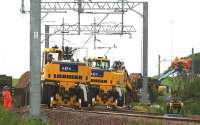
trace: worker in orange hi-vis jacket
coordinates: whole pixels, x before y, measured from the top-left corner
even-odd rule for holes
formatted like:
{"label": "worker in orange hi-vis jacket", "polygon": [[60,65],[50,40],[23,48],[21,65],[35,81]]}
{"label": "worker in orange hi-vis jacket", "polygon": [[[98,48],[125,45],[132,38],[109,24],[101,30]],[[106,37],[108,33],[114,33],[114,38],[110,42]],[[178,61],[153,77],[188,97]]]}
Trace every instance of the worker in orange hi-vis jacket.
{"label": "worker in orange hi-vis jacket", "polygon": [[2,93],[3,101],[3,107],[5,111],[7,111],[11,110],[12,106],[12,97],[8,87],[6,85],[3,89]]}

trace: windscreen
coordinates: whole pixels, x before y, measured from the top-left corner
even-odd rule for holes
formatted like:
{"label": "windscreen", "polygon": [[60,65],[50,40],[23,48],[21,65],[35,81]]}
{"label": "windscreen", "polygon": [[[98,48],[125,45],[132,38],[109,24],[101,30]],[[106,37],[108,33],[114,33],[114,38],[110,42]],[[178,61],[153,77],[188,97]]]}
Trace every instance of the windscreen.
{"label": "windscreen", "polygon": [[106,60],[107,61],[103,60],[90,60],[89,62],[88,60],[88,65],[93,68],[97,68],[104,69],[108,70],[110,67],[110,62]]}

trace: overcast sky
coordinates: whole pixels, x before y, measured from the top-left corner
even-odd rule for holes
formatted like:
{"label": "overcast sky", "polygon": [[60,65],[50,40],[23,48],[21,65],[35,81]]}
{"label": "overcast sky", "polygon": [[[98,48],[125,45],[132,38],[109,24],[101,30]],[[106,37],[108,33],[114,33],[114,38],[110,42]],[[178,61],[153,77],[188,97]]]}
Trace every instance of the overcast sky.
{"label": "overcast sky", "polygon": [[[149,72],[149,76],[156,75],[158,71],[157,66],[159,53],[161,56],[161,60],[171,60],[171,58],[186,56],[191,53],[191,48],[194,47],[196,53],[200,51],[200,39],[199,35],[200,31],[200,0],[148,0],[149,4]],[[20,8],[21,0],[3,0],[0,5],[0,12],[1,16],[0,23],[0,32],[1,36],[0,45],[0,74],[12,75],[14,77],[18,77],[26,71],[29,70],[29,22],[29,14],[22,15],[20,12]],[[125,24],[134,25],[137,32],[132,34],[130,39],[129,35],[121,36],[97,36],[97,38],[105,43],[104,46],[112,46],[114,43],[118,48],[110,51],[107,56],[114,60],[123,60],[129,72],[141,72],[141,17],[133,12],[128,12],[125,16]],[[66,36],[65,38],[71,42],[80,46],[88,39],[89,35],[82,35],[80,36]],[[90,16],[82,15],[81,18],[83,24],[89,23],[90,24],[94,21],[94,17],[98,23],[105,15],[96,16],[88,15]],[[55,20],[59,25],[62,21],[62,16],[59,18],[53,14],[47,16],[46,20]],[[91,50],[89,52],[89,56],[100,56],[106,53],[106,50],[97,51]],[[72,18],[73,16],[69,14],[64,16],[65,18],[65,22],[70,24],[76,22],[77,18]],[[118,24],[120,21],[120,16],[113,17],[111,14],[105,21],[105,23],[116,21]],[[166,61],[161,63],[161,71],[163,71],[170,65],[170,61]],[[55,37],[50,40],[52,45],[57,44],[61,44],[61,39]],[[86,54],[85,50],[80,50],[77,56]],[[86,46],[92,48],[92,38]],[[138,11],[140,11],[141,7],[137,7]],[[25,0],[27,4],[29,1],[30,0]],[[71,45],[68,41],[66,44]],[[44,27],[42,27],[42,31],[44,31]]]}

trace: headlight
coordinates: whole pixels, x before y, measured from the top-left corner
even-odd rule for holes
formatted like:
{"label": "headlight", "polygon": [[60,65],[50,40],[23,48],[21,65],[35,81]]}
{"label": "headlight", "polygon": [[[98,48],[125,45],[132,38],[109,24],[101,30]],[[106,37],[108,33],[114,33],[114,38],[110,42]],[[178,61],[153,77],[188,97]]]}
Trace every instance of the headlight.
{"label": "headlight", "polygon": [[52,96],[50,99],[52,102],[54,100]]}

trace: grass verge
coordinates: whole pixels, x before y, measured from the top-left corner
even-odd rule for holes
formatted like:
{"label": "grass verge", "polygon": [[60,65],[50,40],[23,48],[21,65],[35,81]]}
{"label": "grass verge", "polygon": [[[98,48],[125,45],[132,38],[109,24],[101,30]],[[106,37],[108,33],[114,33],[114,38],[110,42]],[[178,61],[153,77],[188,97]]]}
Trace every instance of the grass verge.
{"label": "grass verge", "polygon": [[1,106],[0,109],[0,125],[48,125],[48,123],[43,123],[42,121],[38,120],[36,120],[28,118],[23,118],[23,119],[21,118],[16,114],[12,112],[5,112],[2,108]]}

